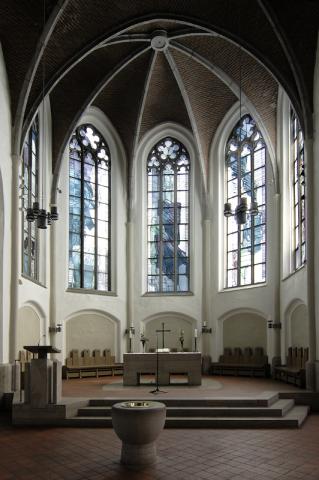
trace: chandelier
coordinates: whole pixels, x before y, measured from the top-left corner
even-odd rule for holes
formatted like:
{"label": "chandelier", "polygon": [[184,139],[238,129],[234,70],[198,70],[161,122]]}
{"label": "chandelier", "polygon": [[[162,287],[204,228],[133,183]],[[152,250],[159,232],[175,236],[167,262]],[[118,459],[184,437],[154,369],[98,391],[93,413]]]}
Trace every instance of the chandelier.
{"label": "chandelier", "polygon": [[[50,211],[47,211],[44,207],[44,194],[45,172],[44,165],[45,151],[45,134],[44,130],[45,126],[45,109],[44,105],[45,93],[45,58],[43,50],[42,63],[42,130],[42,136],[43,144],[42,153],[43,157],[42,176],[42,202],[41,209],[39,201],[34,201],[32,207],[29,204],[29,208],[27,208],[26,220],[30,223],[36,221],[37,228],[42,229],[47,229],[47,225],[52,225],[52,222],[58,220],[58,212],[56,204],[50,204]],[[43,32],[45,27],[46,21],[46,0],[43,0]]]}

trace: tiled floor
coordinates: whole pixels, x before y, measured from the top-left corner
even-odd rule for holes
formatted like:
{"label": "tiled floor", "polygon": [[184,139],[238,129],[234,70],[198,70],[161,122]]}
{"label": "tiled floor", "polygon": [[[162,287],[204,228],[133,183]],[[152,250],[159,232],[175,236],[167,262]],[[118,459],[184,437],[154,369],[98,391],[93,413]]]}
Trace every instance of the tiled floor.
{"label": "tiled floor", "polygon": [[124,467],[119,463],[120,451],[120,442],[111,429],[15,428],[3,423],[0,427],[0,480],[7,480],[63,480],[111,480],[147,480],[156,479],[187,480],[222,480],[226,479],[239,480],[319,480],[319,415],[311,415],[301,429],[263,430],[163,430],[158,441],[158,463],[150,467],[138,471]]}
{"label": "tiled floor", "polygon": [[[311,415],[301,429],[263,430],[238,429],[234,430],[208,429],[177,430],[169,429],[162,432],[158,440],[158,462],[153,466],[140,470],[124,467],[119,463],[121,443],[112,429],[52,428],[23,428],[13,427],[4,418],[0,419],[0,480],[150,480],[154,479],[183,480],[252,480],[319,480],[319,415]],[[269,380],[229,377],[212,377],[205,381],[202,389],[189,389],[189,387],[169,387],[169,395],[183,395],[191,391],[193,395],[233,395],[256,394],[266,390],[301,390],[290,386]],[[99,397],[119,394],[122,388],[119,384],[120,378],[113,378],[70,380],[63,382],[63,392],[65,396]],[[147,393],[151,389],[147,386],[141,389]],[[129,395],[135,389],[128,389],[125,394]],[[112,381],[116,383],[107,387]]]}

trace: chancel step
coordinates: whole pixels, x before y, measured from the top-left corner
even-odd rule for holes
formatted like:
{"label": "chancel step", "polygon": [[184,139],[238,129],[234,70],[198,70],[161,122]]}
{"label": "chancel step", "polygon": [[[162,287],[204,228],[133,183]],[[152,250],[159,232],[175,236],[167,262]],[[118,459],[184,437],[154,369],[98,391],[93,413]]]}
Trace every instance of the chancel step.
{"label": "chancel step", "polygon": [[[167,408],[166,428],[288,428],[300,427],[307,416],[310,407],[304,406],[295,406],[293,399],[279,399],[277,394],[253,398],[246,398],[240,397],[236,398],[190,399],[156,397],[156,400],[161,401],[166,404]],[[87,405],[78,409],[78,416],[66,419],[66,424],[70,426],[91,427],[112,427],[111,410],[112,404],[123,401],[127,401],[129,399],[114,399],[94,399],[89,401]],[[143,400],[139,396],[138,400]]]}
{"label": "chancel step", "polygon": [[[275,417],[280,416],[284,416],[294,405],[294,401],[289,399],[290,400],[279,400],[269,407],[248,407],[224,407],[216,406],[212,407],[202,406],[181,406],[177,407],[167,406],[167,417],[175,417],[179,416],[188,417],[214,417],[221,416],[225,417],[242,416],[271,416]],[[89,407],[80,408],[78,412],[78,416],[90,417],[111,416],[111,406],[87,406]]]}
{"label": "chancel step", "polygon": [[168,407],[178,407],[182,406],[197,407],[195,406],[204,407],[204,406],[211,407],[263,407],[269,407],[279,400],[279,394],[272,392],[264,392],[263,395],[252,397],[241,397],[241,396],[205,398],[192,397],[182,398],[179,397],[175,398],[168,398],[163,395],[157,395],[151,398],[134,397],[126,398],[107,398],[92,399],[88,402],[90,406],[99,406],[103,407],[110,406],[118,402],[124,402],[130,400],[136,400],[143,401],[154,400],[162,402]]}

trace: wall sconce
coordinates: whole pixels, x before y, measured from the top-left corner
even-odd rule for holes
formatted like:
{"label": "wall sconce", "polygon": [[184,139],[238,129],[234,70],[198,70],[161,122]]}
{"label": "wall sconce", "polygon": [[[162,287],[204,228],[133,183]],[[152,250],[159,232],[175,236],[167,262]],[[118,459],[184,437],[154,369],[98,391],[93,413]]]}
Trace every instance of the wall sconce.
{"label": "wall sconce", "polygon": [[236,206],[235,211],[232,212],[231,203],[224,203],[224,216],[226,217],[235,216],[235,221],[236,219],[237,224],[245,224],[247,221],[247,214],[254,216],[258,214],[258,206],[257,202],[253,201],[252,200],[250,208],[248,208],[247,201],[247,197],[241,197],[238,205]]}
{"label": "wall sconce", "polygon": [[212,333],[212,328],[208,328],[207,325],[206,321],[204,321],[203,324],[202,329],[202,333],[204,334],[208,333]]}
{"label": "wall sconce", "polygon": [[49,329],[49,333],[60,333],[62,330],[62,324],[58,324],[55,326],[50,326]]}
{"label": "wall sconce", "polygon": [[135,335],[135,327],[131,325],[130,327],[125,330],[125,334],[129,334],[130,338]]}
{"label": "wall sconce", "polygon": [[281,323],[274,323],[272,319],[271,319],[267,321],[268,327],[269,329],[273,328],[274,329],[281,329],[282,326]]}

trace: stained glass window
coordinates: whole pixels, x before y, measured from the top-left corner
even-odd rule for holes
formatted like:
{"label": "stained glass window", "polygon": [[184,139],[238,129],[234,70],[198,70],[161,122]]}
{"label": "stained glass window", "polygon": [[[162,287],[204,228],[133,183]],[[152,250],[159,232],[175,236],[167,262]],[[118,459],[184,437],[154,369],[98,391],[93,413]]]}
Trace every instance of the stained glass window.
{"label": "stained glass window", "polygon": [[188,152],[182,143],[171,137],[165,137],[154,146],[149,154],[147,161],[147,208],[148,242],[148,263],[147,288],[148,292],[159,292],[164,293],[189,291],[189,183],[190,161]]}
{"label": "stained glass window", "polygon": [[23,147],[22,160],[23,190],[24,209],[23,210],[23,255],[22,270],[25,275],[35,280],[39,280],[38,255],[38,247],[39,243],[38,234],[38,230],[34,222],[28,222],[26,218],[27,208],[32,208],[33,203],[38,200],[38,179],[39,157],[39,123],[38,116],[36,116],[27,134]]}
{"label": "stained glass window", "polygon": [[79,288],[106,291],[111,290],[111,257],[110,252],[111,230],[111,160],[108,146],[102,136],[93,125],[86,124],[78,127],[72,135],[69,146],[69,277],[68,282],[69,288]]}
{"label": "stained glass window", "polygon": [[226,284],[227,288],[243,286],[265,282],[266,278],[266,149],[264,141],[254,121],[250,115],[245,115],[237,124],[231,134],[226,145],[226,194],[227,202],[230,203],[233,211],[244,197],[249,209],[253,202],[257,202],[258,208],[258,214],[253,216],[248,214],[245,224],[237,224],[235,216],[227,217],[226,222]]}
{"label": "stained glass window", "polygon": [[303,133],[298,119],[294,111],[291,108],[291,154],[293,173],[293,240],[294,262],[294,268],[296,269],[305,264],[306,258],[306,232],[305,209],[306,205],[305,194],[305,174],[304,151],[304,142]]}

